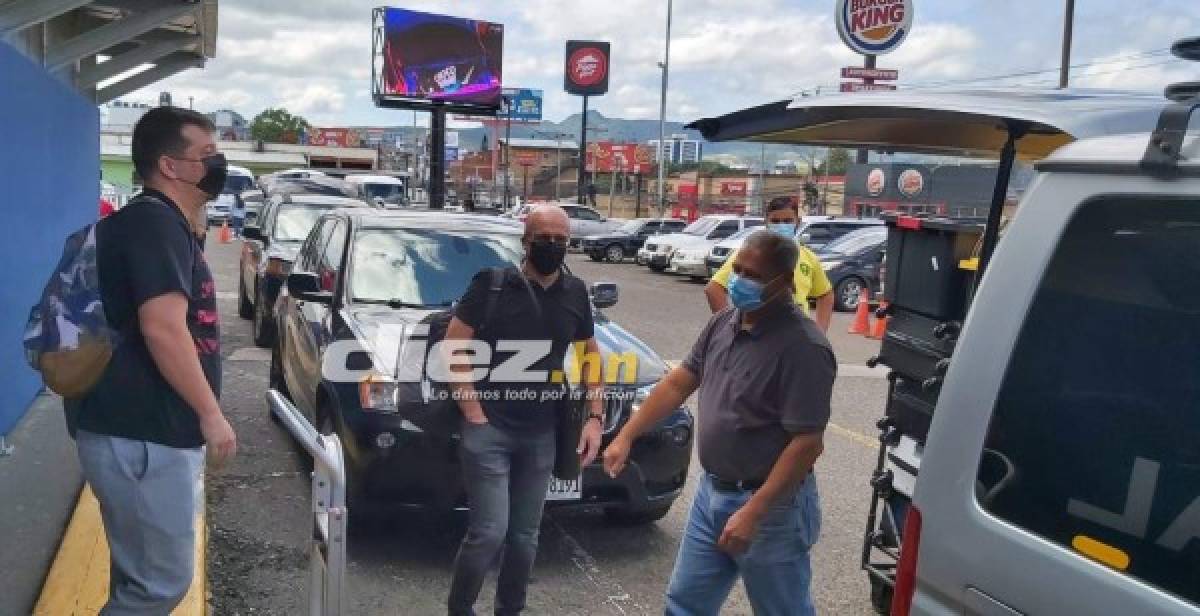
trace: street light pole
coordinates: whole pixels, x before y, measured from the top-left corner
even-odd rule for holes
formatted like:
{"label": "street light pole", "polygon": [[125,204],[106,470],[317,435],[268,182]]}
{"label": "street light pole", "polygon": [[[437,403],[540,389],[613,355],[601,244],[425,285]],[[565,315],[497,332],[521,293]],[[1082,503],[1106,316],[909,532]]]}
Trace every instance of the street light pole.
{"label": "street light pole", "polygon": [[660,102],[659,138],[657,158],[658,162],[658,204],[660,217],[665,211],[665,169],[667,162],[664,158],[662,151],[665,140],[665,120],[670,54],[671,26],[673,7],[673,0],[667,0],[667,14],[664,61],[660,64],[662,71]]}
{"label": "street light pole", "polygon": [[1059,88],[1063,89],[1067,88],[1069,80],[1070,61],[1073,33],[1074,8],[1075,4],[1074,0],[1066,0],[1064,20],[1064,31],[1062,45],[1062,56],[1060,69]]}

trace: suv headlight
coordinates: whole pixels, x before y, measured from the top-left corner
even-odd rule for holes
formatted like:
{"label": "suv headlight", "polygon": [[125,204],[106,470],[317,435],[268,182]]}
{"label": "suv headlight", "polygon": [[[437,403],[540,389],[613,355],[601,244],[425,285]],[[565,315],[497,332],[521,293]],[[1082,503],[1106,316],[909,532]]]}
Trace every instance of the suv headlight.
{"label": "suv headlight", "polygon": [[390,379],[376,376],[370,376],[359,383],[360,406],[365,412],[394,413],[398,411],[398,384]]}

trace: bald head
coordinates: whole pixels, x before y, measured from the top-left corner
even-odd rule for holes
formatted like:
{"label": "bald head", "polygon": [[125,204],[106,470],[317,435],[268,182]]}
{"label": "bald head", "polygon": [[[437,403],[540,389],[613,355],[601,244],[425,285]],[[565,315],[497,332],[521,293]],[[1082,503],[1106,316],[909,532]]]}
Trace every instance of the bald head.
{"label": "bald head", "polygon": [[570,232],[569,218],[564,210],[560,206],[545,204],[540,204],[531,207],[525,222],[524,239],[528,241],[536,237],[569,238]]}

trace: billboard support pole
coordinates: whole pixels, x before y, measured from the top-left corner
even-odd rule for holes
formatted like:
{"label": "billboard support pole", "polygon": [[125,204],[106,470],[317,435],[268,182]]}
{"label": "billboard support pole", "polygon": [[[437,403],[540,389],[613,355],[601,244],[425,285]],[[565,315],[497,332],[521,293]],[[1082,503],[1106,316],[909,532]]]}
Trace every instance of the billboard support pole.
{"label": "billboard support pole", "polygon": [[[856,164],[868,164],[869,150],[865,148],[857,149],[856,158]],[[863,67],[869,69],[875,69],[877,66],[877,55],[865,55]],[[874,79],[863,78],[864,84],[874,84]],[[828,164],[826,164],[825,176],[829,174]]]}
{"label": "billboard support pole", "polygon": [[430,174],[429,181],[429,209],[443,209],[445,204],[445,145],[446,113],[444,108],[436,105],[431,111],[430,158],[429,165]]}
{"label": "billboard support pole", "polygon": [[586,153],[587,149],[587,126],[588,96],[583,94],[582,101],[582,110],[578,170],[577,195],[577,202],[582,205],[586,203],[585,194]]}
{"label": "billboard support pole", "polygon": [[634,218],[640,218],[640,209],[642,194],[642,175],[639,173],[635,173],[635,209]]}
{"label": "billboard support pole", "polygon": [[503,160],[504,160],[504,176],[505,180],[504,193],[504,209],[508,211],[511,207],[511,125],[512,106],[510,98],[504,97],[504,103],[507,110]]}

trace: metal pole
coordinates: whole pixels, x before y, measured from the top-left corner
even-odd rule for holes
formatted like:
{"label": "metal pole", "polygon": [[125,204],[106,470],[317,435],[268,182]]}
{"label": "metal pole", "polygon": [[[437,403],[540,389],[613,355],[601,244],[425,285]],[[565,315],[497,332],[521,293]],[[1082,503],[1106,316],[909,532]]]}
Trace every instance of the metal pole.
{"label": "metal pole", "polygon": [[582,96],[582,112],[580,136],[578,170],[577,195],[577,202],[582,205],[586,203],[585,190],[586,159],[587,137],[587,127],[588,95]]}
{"label": "metal pole", "polygon": [[[865,148],[857,149],[856,158],[856,163],[861,164],[865,164],[868,162],[869,150]],[[872,55],[864,55],[864,68],[873,69],[877,66],[876,61],[878,56]],[[873,79],[863,79],[864,83],[869,84],[875,83]],[[827,176],[829,171],[827,162],[825,171]]]}
{"label": "metal pole", "polygon": [[504,160],[504,208],[506,211],[511,208],[510,197],[511,171],[511,102],[507,97],[504,97],[507,111],[506,118],[506,125],[503,160]]}
{"label": "metal pole", "polygon": [[555,200],[560,201],[561,165],[561,139],[556,133],[556,166],[555,189]]}
{"label": "metal pole", "polygon": [[430,188],[429,203],[429,209],[442,209],[445,205],[445,135],[446,113],[444,107],[438,106],[431,109],[430,160],[430,175],[429,184]]}
{"label": "metal pole", "polygon": [[765,178],[766,174],[765,165],[765,143],[761,144],[760,157],[760,176],[759,199],[759,214],[765,214],[766,198],[766,182]]}
{"label": "metal pole", "polygon": [[665,119],[670,57],[671,27],[673,8],[673,0],[667,0],[667,14],[664,61],[661,65],[662,72],[660,102],[660,114],[658,152],[657,156],[658,164],[658,171],[657,194],[659,213],[661,217],[665,211],[665,185],[666,161],[662,151],[665,140]]}
{"label": "metal pole", "polygon": [[1069,80],[1070,60],[1073,35],[1074,0],[1066,0],[1065,14],[1064,19],[1064,31],[1062,45],[1062,57],[1060,70],[1059,89],[1067,88]]}

